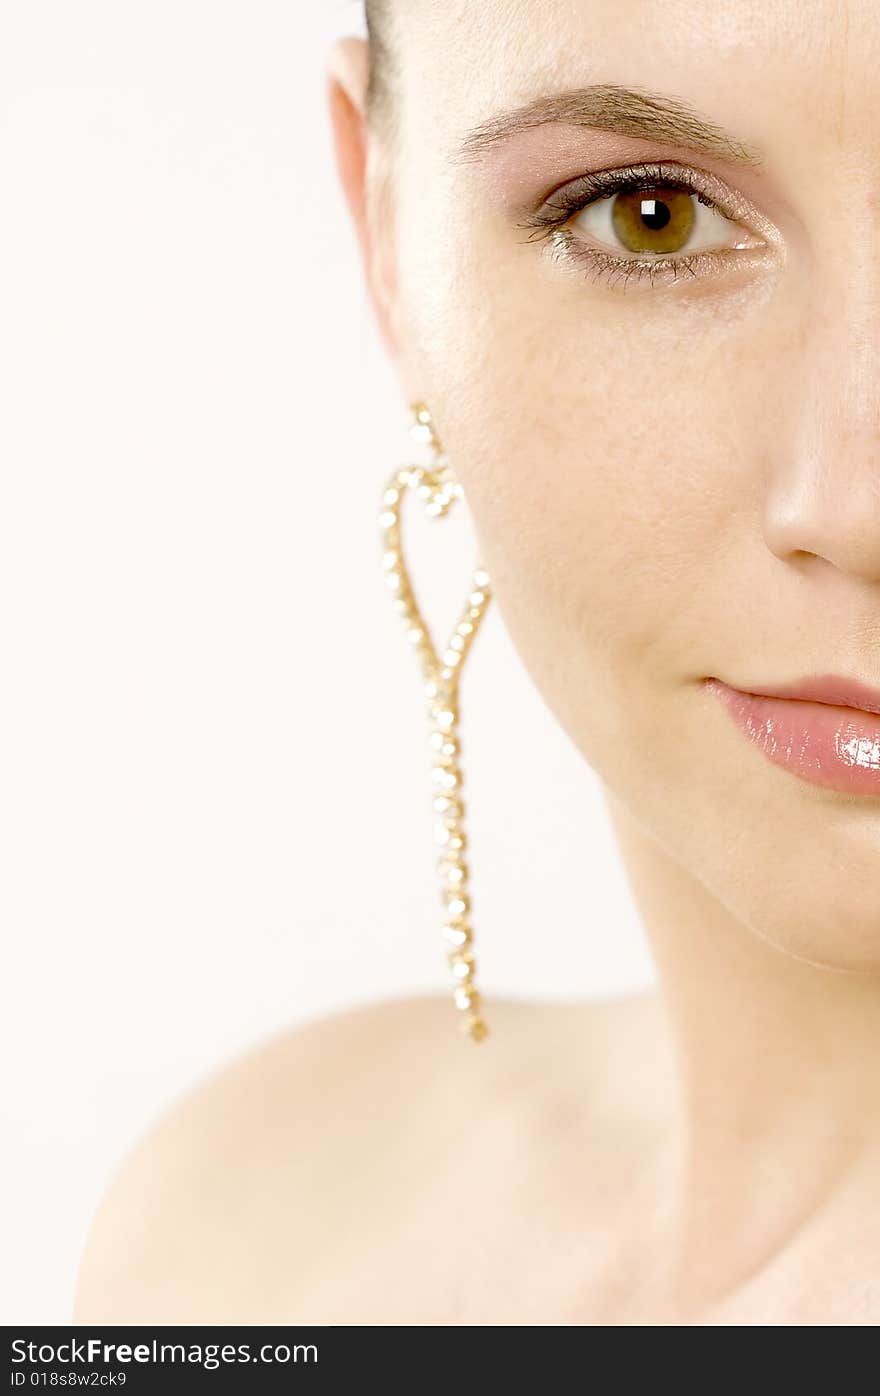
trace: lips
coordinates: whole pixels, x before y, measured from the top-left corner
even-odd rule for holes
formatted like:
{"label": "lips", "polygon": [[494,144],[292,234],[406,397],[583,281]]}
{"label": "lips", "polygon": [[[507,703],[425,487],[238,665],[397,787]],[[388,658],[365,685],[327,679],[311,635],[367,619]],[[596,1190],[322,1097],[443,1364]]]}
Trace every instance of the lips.
{"label": "lips", "polygon": [[716,678],[705,679],[705,686],[718,697],[741,732],[773,763],[801,779],[847,793],[880,795],[880,692],[860,682],[824,674],[770,689],[761,688],[737,689]]}
{"label": "lips", "polygon": [[880,714],[880,689],[873,688],[859,681],[832,674],[807,677],[787,684],[773,687],[752,686],[739,690],[761,696],[814,701],[831,705],[851,707],[866,712]]}

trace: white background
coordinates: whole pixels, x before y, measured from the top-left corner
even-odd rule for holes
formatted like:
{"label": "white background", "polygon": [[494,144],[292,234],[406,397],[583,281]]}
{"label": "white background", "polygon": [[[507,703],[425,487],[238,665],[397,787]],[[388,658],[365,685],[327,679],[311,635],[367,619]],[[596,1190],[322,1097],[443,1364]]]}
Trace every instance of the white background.
{"label": "white background", "polygon": [[[332,158],[323,61],[334,34],[359,29],[359,8],[323,0],[3,1],[0,29],[0,914],[3,938],[2,1322],[68,1322],[76,1266],[90,1215],[119,1155],[172,1099],[247,1047],[317,1014],[384,995],[448,989],[435,870],[426,717],[418,670],[384,586],[376,518],[386,474],[413,456],[403,402],[376,335]],[[593,774],[551,717],[491,606],[462,678],[462,746],[475,933],[483,995],[590,996],[642,988],[653,974]],[[435,631],[457,620],[474,556],[466,510],[437,523],[409,512],[412,566]],[[450,1007],[450,1051],[459,1043]]]}

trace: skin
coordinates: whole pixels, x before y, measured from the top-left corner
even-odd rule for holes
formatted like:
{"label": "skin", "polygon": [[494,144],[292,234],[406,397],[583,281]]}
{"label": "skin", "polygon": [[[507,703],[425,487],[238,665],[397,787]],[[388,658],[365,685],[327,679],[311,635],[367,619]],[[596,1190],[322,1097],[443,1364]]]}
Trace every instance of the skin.
{"label": "skin", "polygon": [[[401,62],[394,138],[364,121],[366,44],[352,37],[334,45],[327,74],[337,160],[381,334],[407,401],[426,400],[465,493],[504,623],[548,705],[599,778],[658,968],[658,993],[601,1004],[491,1003],[492,1037],[482,1046],[453,1042],[446,996],[336,1014],[264,1046],[181,1102],[122,1166],[94,1223],[81,1270],[76,1320],[648,1324],[873,1324],[880,1321],[880,806],[800,781],[752,748],[700,681],[713,674],[740,688],[834,670],[880,686],[880,261],[877,256],[880,173],[880,14],[872,0],[786,0],[733,6],[714,0],[487,0],[480,5],[397,5],[394,43]],[[569,178],[641,160],[672,160],[715,177],[748,212],[735,225],[750,250],[710,275],[616,283],[525,238],[516,221]],[[678,97],[762,155],[758,168],[662,141],[561,126],[529,132],[477,162],[451,159],[469,128],[536,96],[598,82],[623,83]],[[170,1244],[181,1262],[172,1285],[165,1257]],[[623,256],[600,231],[581,236]]]}

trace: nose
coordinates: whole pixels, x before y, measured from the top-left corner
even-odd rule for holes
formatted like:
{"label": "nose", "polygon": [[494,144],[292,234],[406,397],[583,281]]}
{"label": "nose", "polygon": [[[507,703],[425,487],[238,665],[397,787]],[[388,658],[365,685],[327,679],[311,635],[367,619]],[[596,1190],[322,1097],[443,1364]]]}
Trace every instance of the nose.
{"label": "nose", "polygon": [[783,433],[786,454],[780,458],[778,445],[770,445],[771,470],[765,497],[764,534],[767,546],[783,560],[809,554],[864,580],[880,581],[880,259],[873,236],[869,243],[871,256],[862,257],[860,266],[825,289],[825,304],[809,296],[789,379],[795,429]]}

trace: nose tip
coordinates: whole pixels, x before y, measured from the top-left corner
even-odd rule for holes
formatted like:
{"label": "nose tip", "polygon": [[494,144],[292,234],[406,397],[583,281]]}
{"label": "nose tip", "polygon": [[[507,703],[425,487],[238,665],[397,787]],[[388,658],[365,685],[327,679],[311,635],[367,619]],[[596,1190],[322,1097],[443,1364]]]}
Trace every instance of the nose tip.
{"label": "nose tip", "polygon": [[812,465],[794,469],[774,481],[766,496],[764,538],[771,551],[783,560],[812,554],[842,571],[867,581],[880,581],[880,445],[877,440],[860,446],[849,439],[847,460],[829,460],[827,453]]}
{"label": "nose tip", "polygon": [[[764,532],[767,545],[779,558],[812,554],[841,570],[868,581],[880,580],[880,313],[857,302],[854,287],[831,309],[825,301],[802,340],[795,370],[782,395],[792,409],[792,416],[781,406],[778,430],[772,444],[764,507]],[[785,420],[796,423],[794,432],[785,432]]]}

